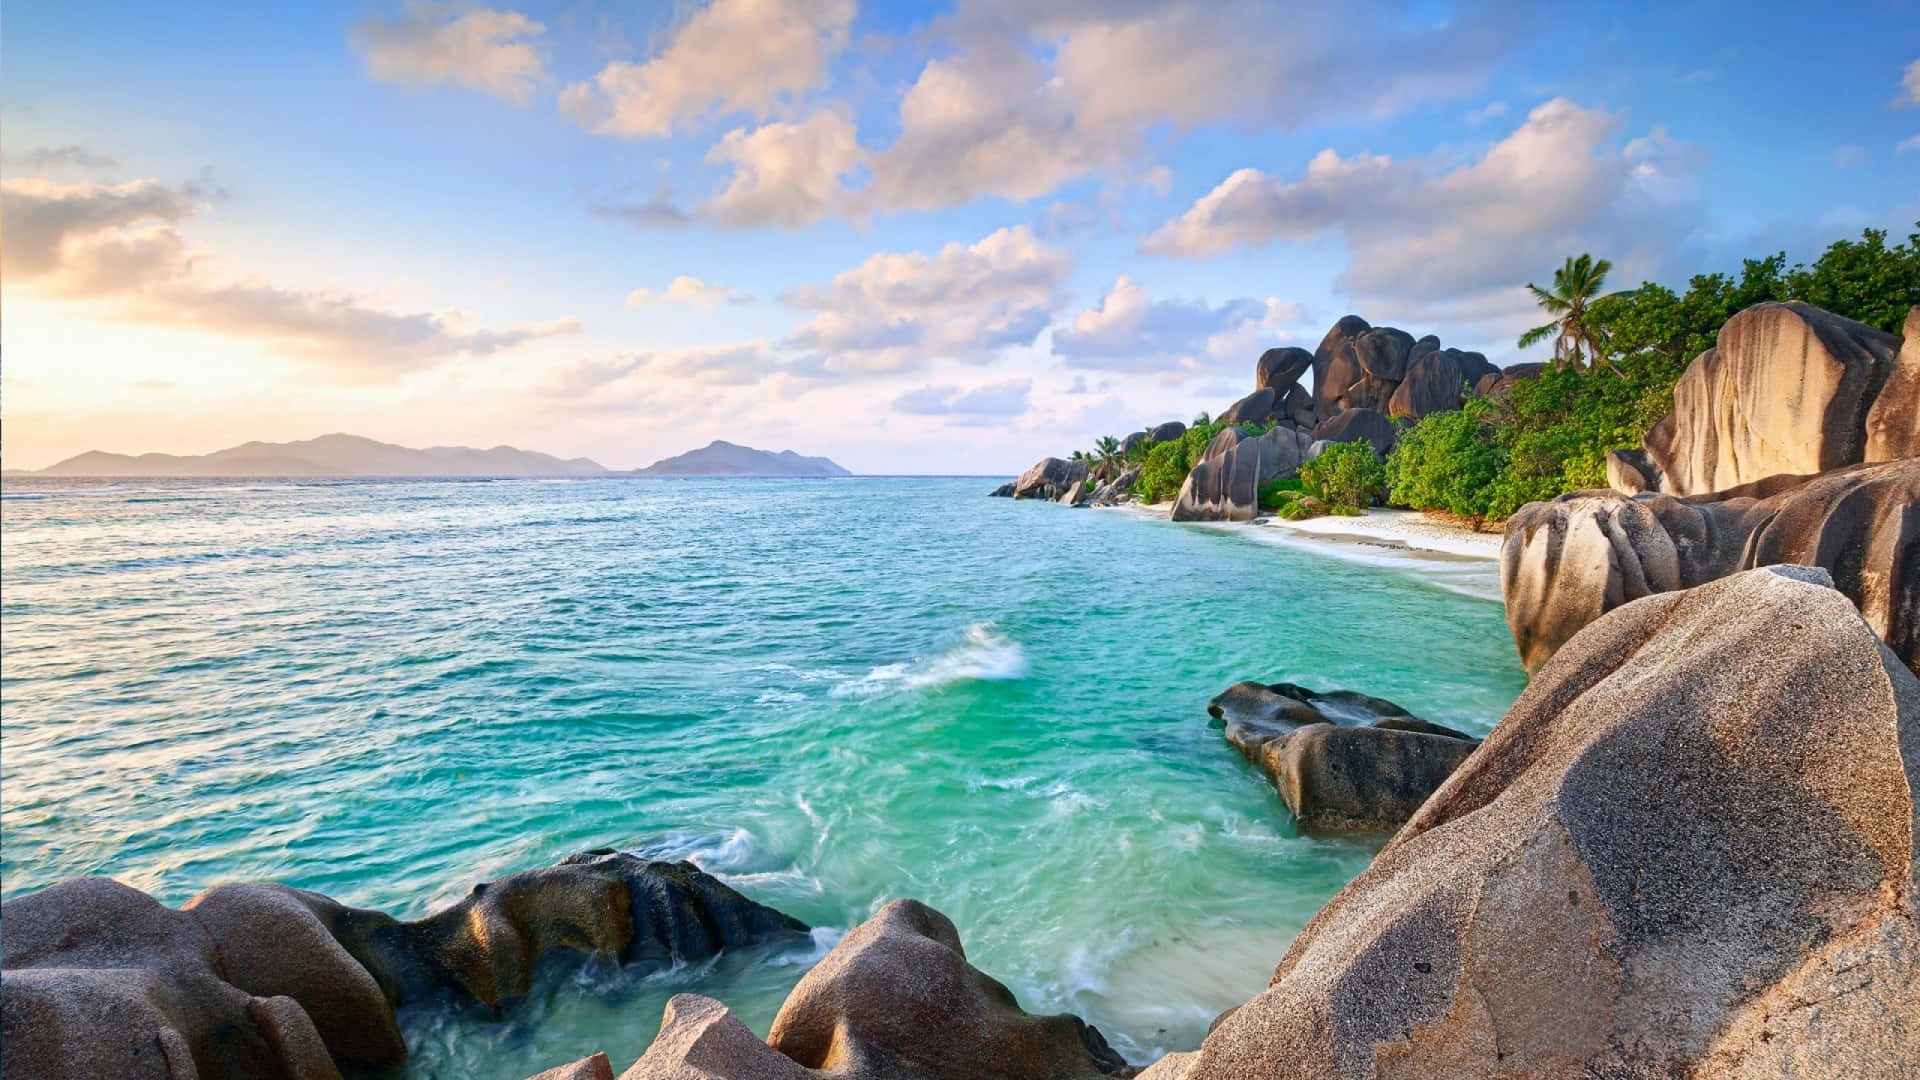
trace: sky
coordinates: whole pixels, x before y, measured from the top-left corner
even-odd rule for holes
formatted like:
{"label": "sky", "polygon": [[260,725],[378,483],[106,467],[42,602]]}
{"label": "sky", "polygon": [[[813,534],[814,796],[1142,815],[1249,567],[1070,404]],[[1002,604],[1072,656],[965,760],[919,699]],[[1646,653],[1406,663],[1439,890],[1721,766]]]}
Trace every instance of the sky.
{"label": "sky", "polygon": [[1920,2],[1797,4],[1274,3],[1233,0],[963,0],[928,5],[851,0],[290,5],[9,0],[0,29],[0,454],[9,468],[38,468],[84,450],[188,453],[344,431],[408,445],[513,445],[630,468],[718,439],[829,456],[858,472],[998,474],[1163,420],[1220,410],[1251,389],[1258,354],[1275,345],[1311,346],[1346,312],[1515,363],[1517,334],[1538,320],[1523,287],[1582,250],[1614,261],[1610,287],[1685,280],[1778,250],[1799,261],[1870,226],[1904,239],[1920,218]]}

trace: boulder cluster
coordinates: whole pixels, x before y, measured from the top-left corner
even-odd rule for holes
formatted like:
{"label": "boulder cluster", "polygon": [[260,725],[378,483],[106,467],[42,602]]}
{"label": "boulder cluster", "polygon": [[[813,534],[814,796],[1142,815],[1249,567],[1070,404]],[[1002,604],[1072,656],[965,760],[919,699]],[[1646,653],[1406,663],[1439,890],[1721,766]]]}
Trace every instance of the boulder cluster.
{"label": "boulder cluster", "polygon": [[329,1078],[393,1068],[407,1057],[394,1008],[436,999],[499,1011],[528,993],[536,964],[551,952],[575,952],[664,968],[746,945],[805,944],[808,927],[735,891],[688,863],[660,862],[595,850],[549,867],[478,885],[460,903],[415,922],[345,906],[317,893],[271,884],[228,884],[207,889],[178,910],[108,878],[79,878],[8,901],[0,910],[0,1051],[7,1080],[84,1077],[249,1078]]}
{"label": "boulder cluster", "polygon": [[1754,567],[1785,563],[1821,566],[1901,660],[1920,672],[1920,396],[1920,308],[1908,314],[1904,339],[1800,303],[1766,303],[1747,309],[1726,322],[1716,344],[1691,362],[1674,389],[1674,412],[1654,427],[1639,450],[1614,452],[1607,466],[1614,489],[1578,492],[1522,508],[1506,523],[1501,576],[1507,617],[1525,666],[1535,672],[1582,627],[1622,604],[1653,594],[1689,588]]}
{"label": "boulder cluster", "polygon": [[1346,690],[1318,693],[1292,683],[1240,682],[1214,698],[1207,710],[1224,729],[1225,739],[1268,775],[1301,829],[1315,833],[1390,833],[1399,828],[1480,744],[1464,732],[1416,718],[1391,702]]}
{"label": "boulder cluster", "polygon": [[[1480,353],[1444,347],[1436,336],[1415,337],[1395,327],[1374,327],[1357,315],[1346,315],[1331,328],[1315,350],[1287,346],[1267,350],[1256,363],[1255,389],[1214,418],[1235,426],[1220,432],[1193,466],[1172,508],[1175,521],[1246,521],[1258,515],[1260,486],[1289,476],[1331,444],[1365,440],[1382,459],[1393,450],[1403,426],[1434,412],[1458,409],[1467,397],[1498,394],[1520,379],[1536,376],[1544,365],[1527,363],[1500,370]],[[991,494],[1058,501],[1078,505],[1110,505],[1125,501],[1133,484],[1123,476],[1086,491],[1065,482],[1079,463],[1049,457]],[[1129,434],[1119,444],[1124,455],[1146,441],[1167,442],[1184,435],[1185,425],[1173,421]],[[1300,382],[1311,371],[1312,390]],[[1269,429],[1252,436],[1241,429]]]}

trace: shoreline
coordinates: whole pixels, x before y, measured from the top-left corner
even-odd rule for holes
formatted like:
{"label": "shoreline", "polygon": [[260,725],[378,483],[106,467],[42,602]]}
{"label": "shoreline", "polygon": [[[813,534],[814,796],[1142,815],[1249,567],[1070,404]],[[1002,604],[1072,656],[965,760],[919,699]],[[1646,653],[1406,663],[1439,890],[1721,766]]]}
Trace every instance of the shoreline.
{"label": "shoreline", "polygon": [[[1269,515],[1250,522],[1191,522],[1186,524],[1245,530],[1246,535],[1261,542],[1309,550],[1332,557],[1406,573],[1435,586],[1481,599],[1503,602],[1498,566],[1503,534],[1475,532],[1453,522],[1413,510],[1372,509],[1359,516],[1328,516],[1292,521]],[[1171,503],[1145,505],[1136,503],[1112,508],[1170,523]]]}

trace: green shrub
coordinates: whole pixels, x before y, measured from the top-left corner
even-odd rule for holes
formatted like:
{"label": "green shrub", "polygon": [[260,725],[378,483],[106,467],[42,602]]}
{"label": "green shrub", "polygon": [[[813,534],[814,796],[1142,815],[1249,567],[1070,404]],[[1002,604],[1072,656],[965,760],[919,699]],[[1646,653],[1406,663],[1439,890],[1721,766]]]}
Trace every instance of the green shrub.
{"label": "green shrub", "polygon": [[1296,476],[1271,480],[1261,485],[1258,491],[1258,503],[1261,509],[1277,509],[1285,503],[1293,501],[1304,490],[1301,480]]}
{"label": "green shrub", "polygon": [[1367,506],[1386,489],[1387,479],[1384,465],[1365,440],[1334,444],[1300,468],[1302,489],[1309,495],[1327,504],[1329,511],[1356,513]]}
{"label": "green shrub", "polygon": [[[1210,421],[1193,425],[1178,439],[1154,444],[1140,466],[1134,489],[1146,503],[1160,503],[1175,497],[1195,464],[1201,461],[1208,445],[1228,424]],[[1245,435],[1256,436],[1270,430],[1273,423],[1237,425]]]}

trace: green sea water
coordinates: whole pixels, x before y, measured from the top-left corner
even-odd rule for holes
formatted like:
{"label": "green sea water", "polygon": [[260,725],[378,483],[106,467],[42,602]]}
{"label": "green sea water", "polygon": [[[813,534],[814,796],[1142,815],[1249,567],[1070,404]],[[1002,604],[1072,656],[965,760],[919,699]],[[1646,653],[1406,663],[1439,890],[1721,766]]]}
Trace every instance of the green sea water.
{"label": "green sea water", "polygon": [[415,1077],[517,1078],[602,1048],[622,1068],[646,1047],[673,992],[718,996],[763,1035],[786,991],[837,936],[892,898],[919,897],[955,920],[972,962],[1009,985],[1029,1011],[1081,1013],[1134,1062],[1198,1044],[1211,1017],[1261,990],[1292,935],[1371,855],[1366,845],[1298,836],[1272,788],[1208,726],[1206,700],[1241,677],[1364,690],[1443,723],[1485,732],[1524,684],[1497,602],[1397,569],[1269,541],[1272,530],[1177,525],[1131,513],[984,498],[996,480],[890,478],[842,480],[90,484],[8,481],[0,535],[0,886],[9,897],[79,874],[109,874],[176,904],[219,879],[274,879],[411,918],[458,899],[475,883],[601,845],[693,860],[749,895],[818,926],[812,947],[651,973],[557,964],[525,1004],[503,1020],[431,1007],[404,1016]]}

